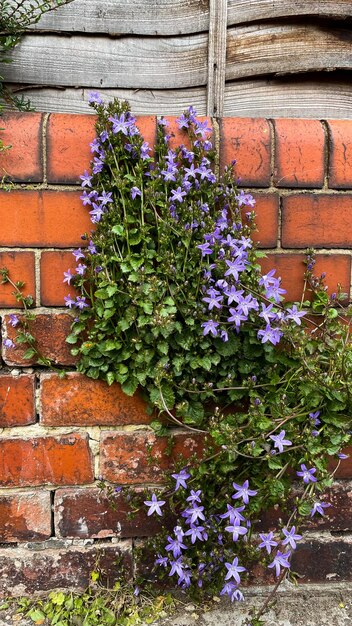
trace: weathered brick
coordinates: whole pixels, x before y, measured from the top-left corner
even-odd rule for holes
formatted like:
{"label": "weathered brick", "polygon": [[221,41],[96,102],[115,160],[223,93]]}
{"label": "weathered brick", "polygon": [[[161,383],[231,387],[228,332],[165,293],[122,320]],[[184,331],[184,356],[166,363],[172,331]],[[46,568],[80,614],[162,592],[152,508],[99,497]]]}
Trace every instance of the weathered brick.
{"label": "weathered brick", "polygon": [[104,479],[122,484],[128,484],[149,482],[162,483],[165,476],[165,471],[172,468],[176,459],[181,458],[186,461],[194,454],[199,458],[204,447],[204,439],[203,435],[178,433],[174,435],[172,447],[167,437],[156,437],[151,431],[139,431],[132,433],[118,431],[102,433],[100,445],[100,474]]}
{"label": "weathered brick", "polygon": [[324,183],[325,137],[323,126],[319,120],[291,119],[275,119],[274,123],[275,131],[275,158],[274,183],[279,187],[298,187],[307,188],[322,187]]}
{"label": "weathered brick", "polygon": [[112,587],[115,582],[122,579],[129,580],[132,576],[132,545],[130,540],[124,540],[117,545],[103,544],[95,546],[78,546],[66,547],[64,542],[55,542],[59,544],[55,549],[55,543],[51,541],[38,545],[38,550],[26,548],[19,550],[0,549],[0,596],[19,596],[58,589],[84,591],[91,582],[91,573],[98,568],[101,575],[99,581],[104,585]]}
{"label": "weathered brick", "polygon": [[332,471],[336,470],[334,476],[338,479],[348,479],[352,480],[352,446],[351,446],[341,451],[347,455],[348,455],[348,459],[339,460],[331,459],[331,462],[329,468]]}
{"label": "weathered brick", "polygon": [[329,248],[352,247],[352,225],[351,221],[352,207],[352,195],[301,194],[297,194],[283,198],[282,226],[282,247],[300,248],[313,247],[318,248],[325,247]]}
{"label": "weathered brick", "polygon": [[[64,313],[53,313],[51,314],[37,314],[34,320],[29,322],[29,328],[36,340],[36,345],[40,354],[51,360],[54,364],[69,365],[74,365],[77,359],[71,355],[70,351],[72,346],[66,343],[66,338],[70,332],[70,328],[72,323],[72,316]],[[36,362],[36,359],[24,359],[23,356],[28,346],[25,344],[19,344],[12,348],[8,348],[2,345],[2,353],[4,361],[9,365],[14,365],[27,366]],[[15,341],[18,327],[14,328],[11,325],[9,316],[5,315],[3,322],[3,331],[7,337]]]}
{"label": "weathered brick", "polygon": [[[279,216],[279,196],[276,194],[255,194],[254,192],[253,196],[256,201],[256,204],[254,208],[256,215],[255,221],[257,229],[252,234],[253,241],[257,243],[259,248],[275,248],[277,244]],[[246,212],[248,212],[248,207],[243,207],[242,211],[243,221],[246,224]]]}
{"label": "weathered brick", "polygon": [[[33,252],[15,251],[7,252],[0,252],[0,268],[6,267],[9,271],[9,276],[13,282],[22,281],[24,284],[22,291],[25,295],[32,295],[35,301],[36,284],[35,277],[35,260]],[[0,307],[13,308],[22,307],[13,294],[14,290],[13,286],[9,283],[4,284],[0,283]]]}
{"label": "weathered brick", "polygon": [[70,269],[73,274],[77,265],[71,251],[43,251],[40,260],[40,297],[42,306],[65,306],[64,298],[69,292],[72,298],[79,294],[73,286],[63,282],[64,276],[64,271]]}
{"label": "weathered brick", "polygon": [[350,120],[328,120],[329,134],[330,161],[329,166],[329,187],[339,189],[352,189],[352,124]]}
{"label": "weathered brick", "polygon": [[62,379],[56,374],[44,374],[41,378],[41,422],[48,426],[75,425],[110,425],[143,424],[149,423],[152,418],[146,414],[146,405],[137,393],[132,398],[123,393],[120,386],[116,383],[110,386],[103,381],[90,379],[78,373],[69,373]]}
{"label": "weathered brick", "polygon": [[301,542],[297,545],[297,549],[293,552],[291,564],[292,570],[298,574],[302,583],[311,582],[326,582],[331,579],[336,582],[344,580],[352,580],[352,574],[351,564],[352,554],[352,544],[349,540],[326,538],[323,540],[319,537],[315,540]]}
{"label": "weathered brick", "polygon": [[[168,123],[164,130],[165,134],[166,135],[170,136],[168,144],[171,149],[175,149],[179,146],[183,144],[189,149],[191,148],[191,143],[186,129],[180,129],[178,124],[176,120],[180,117],[178,116],[164,116]],[[208,125],[212,130],[212,125],[211,118],[204,116],[198,116],[197,119],[201,122],[208,121]],[[212,133],[208,132],[207,135],[208,139],[213,142]]]}
{"label": "weathered brick", "polygon": [[[289,301],[300,301],[302,296],[306,266],[304,262],[306,258],[304,254],[289,253],[285,254],[268,254],[266,258],[260,260],[260,264],[264,273],[276,268],[276,277],[282,276],[282,286],[287,292],[285,299]],[[325,280],[329,293],[337,292],[339,282],[344,293],[349,293],[350,287],[351,257],[347,255],[325,254],[317,254],[314,269],[314,274],[318,276],[325,272],[326,276]],[[312,293],[307,290],[305,298],[310,299]]]}
{"label": "weathered brick", "polygon": [[[113,495],[113,508],[112,501],[99,489],[93,488],[84,489],[57,489],[55,496],[54,512],[56,535],[60,537],[71,538],[97,538],[118,537],[122,538],[131,537],[143,537],[155,535],[161,528],[161,521],[154,516],[148,516],[144,505],[131,516],[131,508],[121,493]],[[146,498],[141,497],[141,501]]]}
{"label": "weathered brick", "polygon": [[11,148],[0,153],[0,180],[4,177],[8,178],[15,182],[39,182],[43,180],[42,145],[42,121],[43,115],[40,113],[27,113],[5,113],[1,119],[1,138],[4,145],[11,145]]}
{"label": "weathered brick", "polygon": [[47,490],[46,492],[28,493],[18,493],[4,496],[0,496],[0,542],[7,543],[29,541],[41,541],[47,539],[51,536],[51,507],[50,494]]}
{"label": "weathered brick", "polygon": [[0,245],[10,247],[54,247],[63,248],[83,245],[81,235],[86,232],[91,232],[92,226],[89,213],[82,203],[79,197],[80,193],[75,191],[35,190],[21,190],[12,190],[10,194],[0,190]]}
{"label": "weathered brick", "polygon": [[35,379],[34,375],[24,375],[17,377],[9,375],[0,375],[0,428],[7,427],[26,425],[34,423],[36,419],[35,402]]}
{"label": "weathered brick", "polygon": [[266,187],[270,185],[271,169],[271,130],[269,124],[266,119],[238,118],[223,118],[220,123],[220,164],[222,170],[226,165],[230,165],[233,160],[237,160],[234,169],[234,173],[240,180],[240,186]]}
{"label": "weathered brick", "polygon": [[56,437],[40,437],[28,439],[1,439],[0,444],[0,485],[13,487],[20,486],[31,486],[47,484],[60,485],[78,485],[92,482],[93,478],[92,456],[89,447],[87,437],[74,433]]}

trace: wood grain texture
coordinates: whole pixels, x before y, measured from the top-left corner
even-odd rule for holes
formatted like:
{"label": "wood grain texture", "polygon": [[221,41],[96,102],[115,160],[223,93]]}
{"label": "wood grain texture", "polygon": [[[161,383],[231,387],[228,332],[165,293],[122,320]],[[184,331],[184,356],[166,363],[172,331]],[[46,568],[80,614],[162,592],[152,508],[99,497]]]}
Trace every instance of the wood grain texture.
{"label": "wood grain texture", "polygon": [[327,16],[342,18],[352,17],[352,0],[228,0],[228,16],[227,21],[228,25],[232,25],[249,22],[282,17],[306,15]]}
{"label": "wood grain texture", "polygon": [[201,32],[208,30],[209,18],[209,0],[76,0],[72,3],[45,15],[35,27],[37,30],[54,31],[121,34],[156,35],[175,35]]}
{"label": "wood grain texture", "polygon": [[76,36],[28,34],[14,51],[12,56],[13,62],[3,67],[2,72],[6,82],[41,84],[46,85],[73,86],[101,88],[149,88],[160,89],[196,87],[207,83],[207,34],[202,34],[171,38],[125,37],[115,39],[111,38],[76,35]]}
{"label": "wood grain texture", "polygon": [[309,23],[304,25],[288,24],[278,25],[271,23],[238,27],[228,29],[226,76],[226,80],[230,80],[263,75],[292,73],[352,68],[352,32],[346,29],[334,27],[329,28]]}
{"label": "wood grain texture", "polygon": [[224,106],[224,116],[278,118],[335,119],[352,119],[352,85],[350,81],[337,80],[323,81],[317,76],[307,80],[303,80],[298,76],[293,76],[288,80],[281,79],[263,80],[244,80],[226,83]]}
{"label": "wood grain texture", "polygon": [[210,0],[209,38],[208,41],[208,74],[207,97],[207,115],[221,117],[223,112],[223,105],[225,84],[226,62],[227,34],[227,0]]}
{"label": "wood grain texture", "polygon": [[[105,101],[111,100],[115,97],[128,100],[134,113],[138,115],[179,115],[192,104],[200,115],[206,115],[206,87],[199,88],[174,90],[126,90],[120,89],[99,91]],[[37,111],[71,113],[94,113],[88,104],[88,97],[89,89],[75,89],[71,88],[61,89],[47,87],[35,88],[29,86],[17,93],[30,98],[32,104]],[[17,86],[7,85],[12,88]]]}

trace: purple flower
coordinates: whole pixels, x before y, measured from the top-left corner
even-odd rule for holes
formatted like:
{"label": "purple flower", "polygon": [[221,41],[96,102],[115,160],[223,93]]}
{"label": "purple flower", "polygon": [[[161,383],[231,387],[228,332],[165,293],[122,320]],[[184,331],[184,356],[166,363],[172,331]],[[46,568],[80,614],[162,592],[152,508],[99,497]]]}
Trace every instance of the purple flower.
{"label": "purple flower", "polygon": [[137,196],[141,196],[142,194],[141,190],[137,187],[135,186],[131,188],[131,194],[133,201],[136,197]]}
{"label": "purple flower", "polygon": [[249,489],[249,482],[247,479],[243,484],[242,486],[239,485],[233,482],[233,486],[236,491],[236,492],[232,497],[232,499],[237,499],[242,498],[244,503],[247,504],[249,503],[249,497],[257,495],[258,491]]}
{"label": "purple flower", "polygon": [[149,507],[149,509],[147,515],[149,516],[153,514],[155,512],[160,516],[162,516],[161,506],[165,505],[165,501],[159,500],[157,498],[155,494],[153,492],[151,501],[144,501],[144,504]]}
{"label": "purple flower", "polygon": [[171,475],[176,481],[175,491],[178,491],[179,488],[182,487],[186,489],[187,488],[187,484],[186,482],[190,475],[185,469],[182,469],[178,474],[176,473]]}
{"label": "purple flower", "polygon": [[86,297],[85,296],[79,297],[81,296],[77,296],[76,301],[75,303],[78,308],[82,310],[86,307],[89,307],[89,305],[86,301]]}
{"label": "purple flower", "polygon": [[231,315],[227,319],[228,322],[234,322],[236,329],[237,332],[239,332],[241,324],[242,321],[246,321],[247,317],[235,309],[231,308],[230,307],[229,311]]}
{"label": "purple flower", "polygon": [[101,203],[103,207],[104,206],[109,203],[113,202],[112,193],[113,192],[105,192],[105,189],[99,197],[98,199]]}
{"label": "purple flower", "polygon": [[348,456],[350,455],[348,455],[344,453],[338,453],[337,455],[340,460],[344,460],[350,457]]}
{"label": "purple flower", "polygon": [[286,310],[286,314],[288,311],[289,315],[286,315],[286,319],[289,319],[294,321],[297,325],[301,325],[301,319],[299,319],[305,315],[306,315],[306,311],[300,311],[298,310],[296,305],[293,305],[292,308],[287,308]]}
{"label": "purple flower", "polygon": [[109,116],[109,121],[113,122],[112,123],[112,131],[115,135],[116,134],[120,132],[127,136],[129,127],[134,123],[135,119],[131,117],[131,118],[127,119],[127,117],[124,112],[120,115],[120,117],[116,114],[110,118]]}
{"label": "purple flower", "polygon": [[270,322],[275,319],[276,319],[277,315],[275,311],[272,311],[274,305],[270,303],[267,307],[264,303],[261,303],[262,310],[259,314],[259,317],[263,318],[265,320],[266,324],[270,326]]}
{"label": "purple flower", "polygon": [[314,425],[317,426],[321,424],[321,420],[318,419],[320,415],[320,411],[318,410],[319,411],[309,413],[309,417],[310,417]]}
{"label": "purple flower", "polygon": [[68,284],[69,286],[71,283],[72,278],[74,278],[74,275],[72,274],[70,269],[68,269],[67,272],[64,272],[64,278],[63,282]]}
{"label": "purple flower", "polygon": [[290,569],[290,565],[289,560],[291,553],[289,550],[286,554],[284,554],[279,551],[277,551],[277,553],[272,562],[272,563],[268,565],[269,568],[273,568],[275,567],[277,577],[279,576],[281,571],[281,567]]}
{"label": "purple flower", "polygon": [[76,268],[76,271],[78,275],[83,276],[87,268],[87,266],[83,264],[79,264]]}
{"label": "purple flower", "polygon": [[239,257],[233,261],[225,260],[225,262],[228,267],[228,268],[225,273],[224,276],[233,276],[236,283],[239,279],[239,272],[245,271],[247,262],[248,261],[244,261]]}
{"label": "purple flower", "polygon": [[11,340],[12,339],[6,338],[3,343],[4,347],[9,348],[13,348],[15,347],[15,343]]}
{"label": "purple flower", "polygon": [[228,579],[234,578],[238,585],[239,583],[240,585],[240,577],[239,573],[247,570],[242,566],[238,566],[238,557],[235,557],[232,563],[225,563],[225,567],[226,567],[228,571],[226,575],[225,580],[230,580]]}
{"label": "purple flower", "polygon": [[174,539],[168,535],[167,539],[169,542],[165,547],[166,552],[167,551],[172,551],[174,558],[180,557],[182,553],[182,549],[186,550],[187,546],[182,543],[182,538],[179,536]]}
{"label": "purple flower", "polygon": [[178,576],[182,577],[183,573],[183,570],[184,566],[182,562],[182,556],[177,559],[178,560],[172,561],[170,561],[171,568],[168,576],[172,576],[175,572]]}
{"label": "purple flower", "polygon": [[196,523],[198,519],[203,520],[205,520],[205,517],[203,513],[205,507],[201,506],[196,506],[194,503],[193,506],[185,510],[184,513],[187,518],[186,523],[187,521],[191,525]]}
{"label": "purple flower", "polygon": [[210,133],[212,132],[212,128],[208,126],[208,123],[206,119],[204,122],[197,121],[196,124],[195,130],[196,134],[200,134],[203,139],[205,138],[207,133],[209,132]]}
{"label": "purple flower", "polygon": [[19,323],[20,321],[17,315],[15,314],[10,314],[10,322],[12,327],[16,327]]}
{"label": "purple flower", "polygon": [[93,255],[97,253],[97,249],[92,240],[90,240],[89,244],[87,250],[88,248],[89,253]]}
{"label": "purple flower", "polygon": [[92,204],[91,203],[91,197],[89,193],[88,194],[86,190],[85,189],[80,197],[84,206]]}
{"label": "purple flower", "polygon": [[318,513],[323,516],[325,515],[324,510],[325,508],[329,508],[331,505],[330,503],[326,503],[317,501],[315,502],[314,502],[313,506],[310,512],[310,516],[312,517],[317,513]]}
{"label": "purple flower", "polygon": [[269,532],[268,534],[259,533],[261,534],[259,535],[262,540],[262,541],[259,545],[260,548],[264,548],[266,549],[268,554],[272,553],[271,552],[271,547],[275,547],[279,544],[273,539],[273,532]]}
{"label": "purple flower", "polygon": [[100,92],[92,91],[88,93],[88,100],[89,104],[97,104],[99,105],[103,103],[103,101],[99,93]]}
{"label": "purple flower", "polygon": [[207,532],[206,532],[204,527],[202,526],[196,526],[192,525],[190,529],[186,531],[185,535],[190,536],[191,538],[191,543],[194,544],[198,538],[201,542],[202,541],[206,540],[208,537]]}
{"label": "purple flower", "polygon": [[202,257],[213,253],[213,251],[208,242],[206,242],[206,243],[195,246],[202,251]]}
{"label": "purple flower", "polygon": [[171,202],[177,202],[175,201],[182,203],[183,201],[184,196],[188,195],[186,191],[182,191],[182,188],[178,186],[177,190],[171,190],[171,192],[173,195],[170,199]]}
{"label": "purple flower", "polygon": [[66,306],[71,309],[74,306],[76,306],[76,301],[71,298],[70,294],[67,294],[69,295],[64,297],[65,302],[65,306]]}
{"label": "purple flower", "polygon": [[202,494],[201,490],[196,490],[198,491],[191,490],[190,495],[186,499],[187,502],[191,502],[192,503],[196,502],[200,503],[201,501],[200,497],[198,497]]}
{"label": "purple flower", "polygon": [[87,187],[92,187],[92,182],[91,184],[92,177],[86,170],[83,175],[79,176],[82,181],[81,185],[82,187],[89,186]]}
{"label": "purple flower", "polygon": [[76,262],[80,259],[84,259],[85,257],[84,253],[82,252],[81,248],[80,248],[76,250],[72,252],[72,253],[75,258]]}
{"label": "purple flower", "polygon": [[239,525],[239,524],[238,522],[237,524],[235,519],[235,523],[231,525],[225,527],[225,530],[233,534],[233,541],[236,542],[239,538],[239,536],[244,535],[248,532],[246,528]]}
{"label": "purple flower", "polygon": [[269,325],[268,324],[264,330],[262,330],[262,329],[258,331],[257,336],[258,338],[262,338],[260,342],[265,343],[268,341],[274,345],[278,344],[283,334],[282,331],[281,332],[279,328],[274,328]]}
{"label": "purple flower", "polygon": [[305,464],[301,464],[301,471],[296,472],[297,476],[302,477],[305,484],[307,484],[310,482],[317,482],[317,478],[313,476],[316,472],[316,468],[307,469],[306,465]]}
{"label": "purple flower", "polygon": [[163,557],[159,554],[158,553],[157,558],[155,561],[155,565],[160,565],[164,567],[166,567],[168,563],[168,559],[167,557]]}
{"label": "purple flower", "polygon": [[201,324],[201,326],[204,330],[203,329],[203,334],[204,336],[210,333],[212,336],[216,337],[218,333],[217,330],[218,325],[219,327],[219,323],[214,321],[210,319],[210,320],[207,321]]}
{"label": "purple flower", "polygon": [[292,444],[291,440],[286,440],[285,437],[285,430],[283,430],[278,434],[280,435],[272,435],[269,437],[273,442],[274,440],[274,447],[278,449],[281,454],[284,450],[284,446],[291,446]]}
{"label": "purple flower", "polygon": [[226,519],[228,516],[230,524],[234,524],[237,520],[239,524],[241,521],[245,521],[245,517],[241,514],[244,509],[245,511],[245,506],[237,507],[237,508],[227,504],[227,512],[218,516],[222,519]]}
{"label": "purple flower", "polygon": [[148,142],[144,141],[141,147],[141,159],[144,160],[148,158],[149,158],[149,154],[150,148]]}
{"label": "purple flower", "polygon": [[302,539],[302,535],[296,534],[296,530],[295,526],[292,526],[291,530],[289,530],[285,528],[283,528],[283,534],[285,535],[285,539],[282,541],[282,545],[290,545],[292,549],[296,549],[296,541]]}
{"label": "purple flower", "polygon": [[220,292],[213,289],[209,289],[207,293],[209,297],[206,297],[202,298],[202,301],[208,304],[208,309],[209,311],[213,309],[215,307],[221,310],[222,306],[223,297],[220,293]]}

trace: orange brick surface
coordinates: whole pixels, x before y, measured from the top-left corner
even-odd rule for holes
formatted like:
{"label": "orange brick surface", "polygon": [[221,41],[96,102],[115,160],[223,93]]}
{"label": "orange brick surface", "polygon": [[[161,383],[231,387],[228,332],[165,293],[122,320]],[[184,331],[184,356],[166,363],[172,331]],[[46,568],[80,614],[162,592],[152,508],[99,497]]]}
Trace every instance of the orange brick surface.
{"label": "orange brick surface", "polygon": [[103,478],[110,481],[123,484],[128,484],[150,482],[163,482],[165,478],[165,471],[172,468],[176,459],[181,458],[186,461],[194,454],[199,458],[204,447],[204,437],[195,433],[189,434],[176,434],[173,439],[174,444],[169,454],[167,454],[169,443],[166,437],[157,437],[149,431],[142,431],[131,433],[117,431],[102,433],[100,450],[101,460],[100,472]]}
{"label": "orange brick surface", "polygon": [[282,247],[300,248],[313,247],[318,248],[325,247],[329,248],[352,247],[352,195],[299,194],[283,198],[282,225]]}
{"label": "orange brick surface", "polygon": [[29,541],[41,541],[47,539],[51,536],[51,507],[50,494],[47,490],[46,492],[18,493],[12,495],[0,496],[0,541],[7,543]]}
{"label": "orange brick surface", "polygon": [[[304,254],[269,254],[266,259],[261,259],[260,262],[263,272],[267,272],[274,268],[277,270],[276,276],[282,278],[282,286],[287,292],[285,299],[291,301],[300,301],[302,296],[306,266],[304,262],[306,258]],[[314,274],[318,276],[324,272],[326,273],[325,283],[328,287],[329,293],[336,292],[338,287],[338,283],[341,283],[342,291],[348,294],[350,289],[351,259],[349,255],[340,255],[318,254],[316,257],[316,264],[314,267]],[[308,300],[310,296],[308,289],[305,296]]]}
{"label": "orange brick surface", "polygon": [[121,386],[116,383],[110,386],[105,382],[91,379],[77,373],[68,373],[65,378],[60,378],[55,374],[46,374],[41,377],[41,422],[45,425],[51,426],[70,425],[109,425],[142,424],[149,423],[151,419],[146,412],[146,405],[136,393],[133,397],[126,396],[121,390]]}
{"label": "orange brick surface", "polygon": [[[51,360],[53,364],[68,365],[75,365],[76,359],[70,354],[71,346],[66,342],[66,338],[70,332],[70,328],[72,323],[72,316],[64,313],[58,314],[37,314],[35,318],[30,324],[30,329],[36,340],[36,344],[39,351],[42,355]],[[23,358],[24,353],[29,347],[24,344],[19,344],[12,348],[8,348],[2,345],[2,353],[5,363],[9,365],[14,365],[27,366],[35,363],[36,359],[27,360]],[[7,337],[14,341],[16,337],[17,331],[11,325],[9,316],[6,315],[3,320],[5,333]]]}
{"label": "orange brick surface", "polygon": [[62,248],[82,245],[81,235],[86,232],[91,232],[92,228],[89,213],[83,206],[79,197],[80,192],[45,190],[14,190],[9,193],[0,191],[0,245],[12,247],[55,247]]}
{"label": "orange brick surface", "polygon": [[16,377],[9,375],[0,375],[0,428],[25,425],[34,423],[36,419],[35,402],[35,379],[34,375],[25,375]]}
{"label": "orange brick surface", "polygon": [[56,437],[41,437],[30,439],[9,439],[0,441],[0,485],[9,487],[42,485],[46,484],[61,485],[78,485],[92,482],[93,478],[92,456],[89,447],[87,437],[73,433]]}
{"label": "orange brick surface", "polygon": [[[8,251],[0,253],[0,268],[6,267],[9,271],[9,276],[13,282],[21,281],[25,285],[21,290],[24,295],[31,295],[35,299],[36,288],[35,273],[35,258],[33,252],[16,252]],[[0,307],[6,307],[17,308],[22,306],[16,299],[13,293],[15,291],[13,286],[9,283],[4,284],[0,283]]]}
{"label": "orange brick surface", "polygon": [[[257,243],[260,248],[275,248],[277,244],[279,217],[279,198],[278,194],[259,194],[254,193],[253,196],[256,201],[256,205],[253,209],[256,215],[255,221],[257,229],[252,234],[253,241]],[[247,207],[242,208],[243,223],[246,223],[245,213],[251,209]]]}
{"label": "orange brick surface", "polygon": [[222,169],[227,165],[231,165],[231,161],[236,160],[236,164],[234,167],[235,176],[240,179],[240,186],[266,187],[270,185],[271,169],[271,130],[268,121],[260,118],[256,119],[248,118],[223,118],[220,123],[220,164]]}
{"label": "orange brick surface", "polygon": [[64,278],[64,272],[70,269],[73,275],[77,264],[71,251],[43,251],[40,260],[40,298],[42,306],[65,306],[64,297],[70,294],[73,299],[79,293],[73,286],[63,282]]}
{"label": "orange brick surface", "polygon": [[330,162],[329,167],[329,187],[339,189],[352,189],[352,125],[350,121],[344,120],[335,120],[333,121],[328,121],[329,133]]}
{"label": "orange brick surface", "polygon": [[50,115],[47,128],[47,170],[48,182],[53,183],[76,183],[81,182],[79,177],[85,170],[89,170],[92,156],[90,150],[90,144],[95,136],[95,127],[96,117],[91,115],[80,115],[62,114],[58,113]]}
{"label": "orange brick surface", "polygon": [[274,123],[275,131],[275,157],[274,184],[279,187],[300,187],[305,188],[322,187],[324,180],[325,140],[324,128],[318,120],[276,119]]}
{"label": "orange brick surface", "polygon": [[11,145],[10,149],[0,153],[0,178],[1,180],[4,176],[16,182],[39,182],[43,180],[42,145],[42,123],[43,115],[40,113],[5,113],[1,118],[1,139],[5,146]]}

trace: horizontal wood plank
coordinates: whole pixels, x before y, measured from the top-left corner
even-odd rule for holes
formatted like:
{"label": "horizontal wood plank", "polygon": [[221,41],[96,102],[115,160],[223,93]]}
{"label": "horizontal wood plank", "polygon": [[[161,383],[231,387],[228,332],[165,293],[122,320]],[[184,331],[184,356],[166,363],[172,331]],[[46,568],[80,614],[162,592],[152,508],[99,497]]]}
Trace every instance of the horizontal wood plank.
{"label": "horizontal wood plank", "polygon": [[[116,97],[128,100],[134,113],[138,115],[179,115],[192,104],[200,115],[206,115],[206,87],[200,88],[173,90],[98,90],[106,102]],[[37,111],[69,113],[95,113],[88,103],[89,89],[58,89],[46,87],[38,88],[29,87],[25,89],[21,88],[16,95],[23,95],[28,98]],[[7,85],[13,89],[17,87],[11,85]]]}
{"label": "horizontal wood plank", "polygon": [[35,28],[40,30],[53,31],[132,34],[147,35],[175,35],[201,32],[208,30],[209,17],[208,0],[73,0],[75,1],[43,16]]}
{"label": "horizontal wood plank", "polygon": [[70,36],[46,34],[28,34],[14,51],[12,57],[13,62],[0,68],[6,82],[24,83],[63,86],[106,88],[159,89],[186,88],[207,84],[207,34],[201,34],[170,38],[129,37],[113,38],[76,35]]}
{"label": "horizontal wood plank", "polygon": [[228,0],[228,16],[227,21],[228,25],[232,25],[254,21],[267,20],[276,18],[293,16],[297,17],[301,15],[330,16],[341,18],[352,17],[352,0]]}
{"label": "horizontal wood plank", "polygon": [[228,29],[227,48],[226,81],[254,76],[340,69],[352,69],[352,34],[350,30],[334,27],[330,28],[316,25],[309,23],[304,25],[263,23],[259,25],[242,26]]}
{"label": "horizontal wood plank", "polygon": [[296,118],[319,119],[352,119],[352,83],[347,80],[336,79],[331,74],[331,80],[322,81],[319,74],[310,76],[310,80],[302,80],[299,75],[293,76],[288,80],[279,79],[263,80],[243,80],[225,84],[224,117],[233,117]]}

